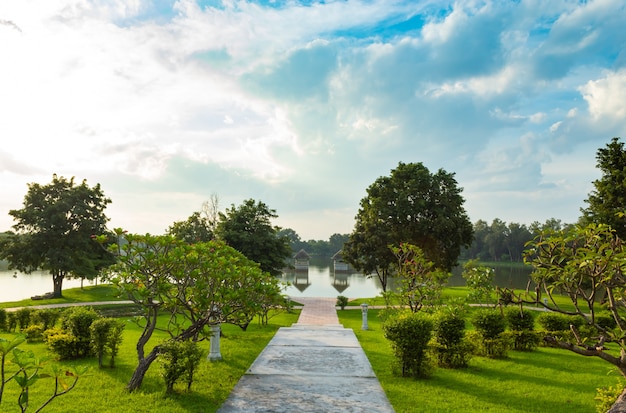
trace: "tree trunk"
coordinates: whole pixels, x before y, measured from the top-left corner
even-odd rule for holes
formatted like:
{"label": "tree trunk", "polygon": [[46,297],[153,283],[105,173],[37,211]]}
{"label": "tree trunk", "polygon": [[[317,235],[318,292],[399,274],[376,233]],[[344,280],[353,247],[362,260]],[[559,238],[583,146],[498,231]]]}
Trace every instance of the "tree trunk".
{"label": "tree trunk", "polygon": [[132,392],[140,388],[145,375],[151,364],[157,357],[159,352],[160,346],[156,346],[145,358],[140,359],[138,364],[129,382],[126,387],[128,391]]}
{"label": "tree trunk", "polygon": [[52,274],[53,278],[53,297],[56,298],[62,298],[62,285],[64,277],[64,273],[57,273],[53,272]]}
{"label": "tree trunk", "polygon": [[607,413],[626,413],[626,388],[608,411]]}

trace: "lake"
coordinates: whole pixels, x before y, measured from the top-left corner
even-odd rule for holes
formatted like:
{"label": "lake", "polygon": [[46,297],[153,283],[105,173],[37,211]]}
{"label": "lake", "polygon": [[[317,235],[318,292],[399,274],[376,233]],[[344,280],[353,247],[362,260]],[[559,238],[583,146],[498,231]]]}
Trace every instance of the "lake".
{"label": "lake", "polygon": [[[373,297],[379,295],[382,289],[376,276],[368,278],[357,272],[337,272],[333,270],[332,260],[316,258],[311,260],[308,270],[289,270],[284,272],[280,279],[291,284],[285,289],[285,293],[295,298],[300,297],[335,297],[342,295],[351,298]],[[39,271],[29,274],[25,274],[9,270],[0,270],[0,302],[15,301],[50,292],[53,288],[51,275],[47,272]],[[501,287],[525,288],[531,268],[501,264],[496,266],[495,284]],[[450,286],[461,286],[466,284],[460,274],[462,269],[456,267],[449,282]],[[80,287],[81,283],[80,279],[66,279],[63,283],[63,289]],[[94,285],[90,281],[85,281],[83,285]],[[393,280],[389,282],[391,288]]]}

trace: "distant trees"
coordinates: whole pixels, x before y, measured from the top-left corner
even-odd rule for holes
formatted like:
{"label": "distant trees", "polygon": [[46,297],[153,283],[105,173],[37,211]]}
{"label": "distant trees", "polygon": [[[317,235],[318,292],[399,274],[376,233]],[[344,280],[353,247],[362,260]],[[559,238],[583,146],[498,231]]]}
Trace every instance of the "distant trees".
{"label": "distant trees", "polygon": [[185,221],[174,222],[168,229],[166,233],[188,243],[205,242],[214,238],[214,235],[208,219],[199,212],[195,212]]}
{"label": "distant trees", "polygon": [[286,259],[292,255],[289,237],[280,235],[280,228],[272,225],[271,220],[277,217],[276,210],[269,208],[264,202],[247,199],[239,206],[232,205],[223,213],[219,213],[220,219],[216,229],[217,237],[250,259],[260,264],[262,270],[274,275],[280,275],[285,265]]}
{"label": "distant trees", "polygon": [[448,271],[455,265],[462,248],[471,245],[473,228],[463,207],[464,200],[453,174],[441,169],[432,174],[422,163],[399,164],[388,177],[380,177],[367,188],[367,196],[361,200],[354,229],[344,246],[343,256],[354,268],[366,274],[376,274],[384,291],[386,290],[387,280],[396,260],[389,246],[409,243],[419,247],[427,260],[433,262],[435,267]]}
{"label": "distant trees", "polygon": [[62,297],[62,281],[69,276],[88,278],[95,278],[101,269],[113,263],[113,255],[92,241],[91,237],[107,233],[106,224],[108,219],[103,212],[111,200],[105,196],[99,184],[89,187],[85,181],[76,186],[74,178],[68,179],[53,174],[52,183],[45,185],[30,183],[24,199],[23,208],[9,211],[16,223],[13,227],[15,233],[1,239],[0,258],[8,260],[11,268],[27,273],[40,269],[49,270],[52,276],[54,297]]}

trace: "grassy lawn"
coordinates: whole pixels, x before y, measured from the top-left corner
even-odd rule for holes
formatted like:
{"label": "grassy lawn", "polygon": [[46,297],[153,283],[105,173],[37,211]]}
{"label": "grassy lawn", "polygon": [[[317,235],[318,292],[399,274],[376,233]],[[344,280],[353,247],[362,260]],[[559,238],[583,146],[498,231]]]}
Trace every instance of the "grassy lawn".
{"label": "grassy lawn", "polygon": [[[137,412],[162,412],[166,413],[185,412],[215,412],[225,400],[234,386],[281,326],[288,326],[297,321],[299,311],[289,313],[282,313],[270,319],[268,326],[260,326],[255,320],[244,333],[240,328],[230,325],[223,326],[224,336],[221,340],[221,351],[224,361],[218,362],[202,361],[194,381],[191,392],[187,393],[181,383],[175,395],[165,396],[163,383],[158,362],[154,362],[145,378],[141,391],[130,394],[124,389],[136,365],[136,358],[135,346],[141,330],[132,321],[127,321],[122,348],[116,360],[116,368],[98,369],[96,358],[62,363],[66,365],[89,365],[90,369],[88,375],[80,380],[76,388],[67,394],[54,400],[44,411],[48,413],[73,413],[96,412],[100,413]],[[53,379],[47,378],[38,381],[31,389],[31,407],[28,411],[34,411],[53,390]],[[0,411],[5,412],[19,411],[17,404],[17,385],[11,381],[6,387]],[[29,344],[24,343],[19,348],[25,350],[31,350],[39,354],[44,354],[48,351],[43,343]],[[209,350],[209,341],[200,343],[206,355]],[[11,335],[5,334],[0,336],[7,338]]]}
{"label": "grassy lawn", "polygon": [[103,284],[95,286],[85,286],[83,289],[79,288],[75,288],[63,290],[63,298],[48,299],[42,300],[33,300],[29,298],[18,301],[0,303],[0,308],[22,307],[31,306],[50,304],[71,303],[82,302],[113,301],[121,300],[125,299],[117,296],[117,289],[113,286],[109,284]]}
{"label": "grassy lawn", "polygon": [[471,360],[469,368],[460,370],[436,369],[431,378],[417,380],[393,376],[390,367],[394,360],[388,341],[384,338],[376,310],[370,310],[368,320],[369,331],[361,331],[361,312],[352,310],[337,311],[341,324],[354,330],[381,384],[397,413],[438,412],[546,412],[595,413],[595,397],[597,388],[616,384],[618,375],[609,364],[596,358],[587,358],[562,350],[541,347],[535,352],[526,353],[510,351],[508,360],[498,360],[476,357]]}

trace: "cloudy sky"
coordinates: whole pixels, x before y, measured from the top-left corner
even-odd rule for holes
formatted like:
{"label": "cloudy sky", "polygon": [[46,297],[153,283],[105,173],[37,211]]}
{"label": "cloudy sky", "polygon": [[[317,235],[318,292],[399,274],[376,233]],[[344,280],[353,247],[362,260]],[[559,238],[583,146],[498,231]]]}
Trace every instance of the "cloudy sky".
{"label": "cloudy sky", "polygon": [[598,173],[595,153],[615,136],[626,137],[626,7],[623,0],[512,0],[422,1],[367,0],[319,1],[299,0],[1,0],[0,11],[0,230],[9,230],[13,222],[7,211],[21,207],[29,182],[50,183],[53,173],[100,185],[113,202],[107,209],[111,227],[122,227],[132,232],[162,234],[172,222],[186,219],[215,193],[223,209],[251,198],[264,202],[279,213],[275,224],[293,229],[304,239],[327,239],[333,233],[351,233],[359,203],[369,185],[402,162],[422,162],[433,172],[440,168],[456,174],[470,219],[526,223],[554,218],[574,223]]}

